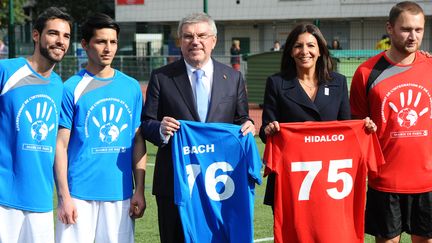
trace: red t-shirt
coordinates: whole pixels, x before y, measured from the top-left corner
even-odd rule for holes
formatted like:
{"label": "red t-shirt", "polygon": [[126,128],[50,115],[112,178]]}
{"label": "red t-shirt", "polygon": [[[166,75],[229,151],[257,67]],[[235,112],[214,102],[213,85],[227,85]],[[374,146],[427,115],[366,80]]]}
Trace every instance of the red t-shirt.
{"label": "red t-shirt", "polygon": [[355,74],[352,81],[350,100],[353,116],[363,118],[369,115],[378,127],[377,133],[386,162],[384,166],[380,168],[378,173],[373,172],[369,174],[369,185],[375,189],[381,191],[397,193],[419,193],[432,191],[432,138],[431,134],[432,122],[432,59],[416,53],[415,61],[409,65],[397,65],[389,60],[383,52],[360,65]]}
{"label": "red t-shirt", "polygon": [[274,230],[275,242],[318,242],[325,243],[344,242],[357,243],[364,242],[364,217],[366,182],[367,169],[375,171],[384,161],[376,134],[367,134],[364,129],[364,122],[360,120],[353,121],[308,122],[300,123],[282,123],[280,132],[268,138],[264,154],[267,172],[272,172],[276,174],[275,186],[274,217]]}

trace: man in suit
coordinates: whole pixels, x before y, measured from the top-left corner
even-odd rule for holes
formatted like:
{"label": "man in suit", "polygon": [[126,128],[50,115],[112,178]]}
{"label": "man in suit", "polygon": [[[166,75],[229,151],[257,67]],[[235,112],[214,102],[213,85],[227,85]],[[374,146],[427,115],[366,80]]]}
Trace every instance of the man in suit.
{"label": "man in suit", "polygon": [[[244,135],[250,132],[255,134],[255,128],[248,114],[248,105],[245,84],[241,73],[211,58],[212,51],[217,43],[217,30],[213,19],[205,13],[190,14],[179,22],[178,33],[181,44],[182,59],[160,68],[152,72],[146,95],[146,101],[143,116],[142,130],[144,138],[151,142],[159,147],[156,158],[153,187],[153,193],[156,197],[158,208],[158,217],[161,242],[183,242],[184,239],[181,222],[173,197],[173,169],[170,138],[179,128],[179,120],[188,120],[206,122],[220,122],[238,124],[242,124],[241,131]],[[204,92],[205,100],[201,99]],[[196,75],[203,72],[202,76]]]}

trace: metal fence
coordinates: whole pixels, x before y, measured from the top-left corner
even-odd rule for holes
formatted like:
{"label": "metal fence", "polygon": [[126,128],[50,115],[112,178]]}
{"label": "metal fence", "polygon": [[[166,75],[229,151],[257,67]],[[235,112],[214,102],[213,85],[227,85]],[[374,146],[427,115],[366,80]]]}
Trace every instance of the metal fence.
{"label": "metal fence", "polygon": [[[113,62],[112,66],[117,69],[132,77],[133,77],[139,81],[143,81],[145,82],[149,80],[151,72],[155,69],[174,61],[180,58],[179,56],[116,56]],[[85,66],[85,59],[81,59],[77,57],[73,56],[65,56],[63,60],[55,66],[55,71],[65,80],[76,73]],[[225,64],[230,65],[230,56],[213,56],[216,60]],[[241,60],[241,71],[244,75],[247,70],[247,61]]]}
{"label": "metal fence", "polygon": [[[140,81],[145,82],[149,80],[151,72],[155,69],[181,58],[178,56],[125,56],[121,55],[115,57],[113,61],[113,67]],[[332,55],[338,60],[336,71],[341,73],[347,77],[349,82],[358,65],[369,57],[374,55],[379,52],[375,50],[343,50],[341,51],[332,51]],[[75,56],[65,56],[63,60],[55,66],[55,71],[61,76],[64,81],[76,73],[81,69],[85,67],[86,60]],[[244,57],[241,60],[240,70],[245,77],[248,76],[248,58]],[[216,59],[216,60],[230,66],[230,56],[217,55],[212,57]],[[272,63],[277,63],[276,68],[278,71],[280,60],[273,60]],[[0,56],[0,58],[7,58],[7,56]]]}

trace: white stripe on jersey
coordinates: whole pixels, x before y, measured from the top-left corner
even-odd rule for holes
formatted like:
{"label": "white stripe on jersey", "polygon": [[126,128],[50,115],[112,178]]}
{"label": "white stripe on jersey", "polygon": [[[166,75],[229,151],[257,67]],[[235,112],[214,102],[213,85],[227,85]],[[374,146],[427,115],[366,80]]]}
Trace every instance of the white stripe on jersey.
{"label": "white stripe on jersey", "polygon": [[87,73],[85,73],[83,78],[82,79],[78,84],[75,89],[74,94],[74,104],[76,104],[81,95],[84,91],[85,89],[93,78]]}
{"label": "white stripe on jersey", "polygon": [[30,75],[31,73],[32,75],[32,71],[26,64],[19,69],[7,80],[5,85],[1,93],[1,95],[5,94],[8,91],[21,80],[25,77]]}

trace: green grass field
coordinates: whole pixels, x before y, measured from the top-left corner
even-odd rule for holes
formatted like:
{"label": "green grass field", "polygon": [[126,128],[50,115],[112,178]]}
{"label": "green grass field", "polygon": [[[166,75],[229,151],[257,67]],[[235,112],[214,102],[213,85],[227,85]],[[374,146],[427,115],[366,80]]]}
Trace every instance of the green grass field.
{"label": "green grass field", "polygon": [[[155,198],[151,193],[151,189],[153,178],[153,173],[155,160],[156,150],[155,146],[147,142],[148,154],[148,162],[146,176],[146,189],[145,194],[146,196],[147,208],[143,217],[136,221],[135,230],[135,238],[137,243],[154,243],[159,242],[159,238],[157,218],[157,208]],[[266,179],[264,179],[262,185],[256,187],[254,231],[255,233],[255,240],[259,242],[273,242],[273,240],[264,241],[264,239],[273,237],[273,220],[271,208],[268,206],[263,205],[263,201]],[[258,137],[255,138],[261,155],[263,154],[264,146]],[[404,233],[401,242],[406,243],[410,242],[409,237]],[[365,241],[366,243],[370,243],[374,242],[373,237],[367,235]]]}

